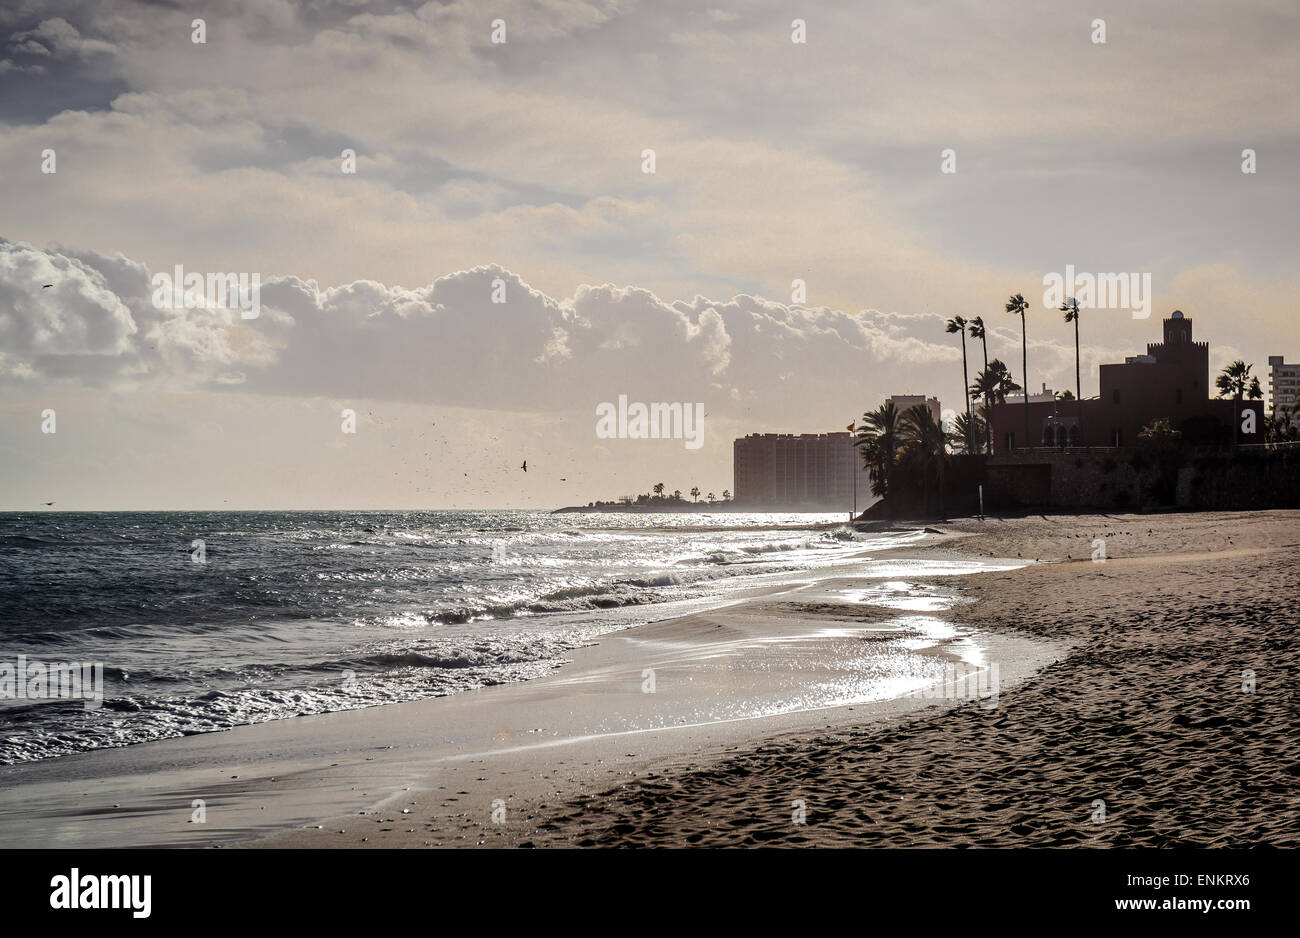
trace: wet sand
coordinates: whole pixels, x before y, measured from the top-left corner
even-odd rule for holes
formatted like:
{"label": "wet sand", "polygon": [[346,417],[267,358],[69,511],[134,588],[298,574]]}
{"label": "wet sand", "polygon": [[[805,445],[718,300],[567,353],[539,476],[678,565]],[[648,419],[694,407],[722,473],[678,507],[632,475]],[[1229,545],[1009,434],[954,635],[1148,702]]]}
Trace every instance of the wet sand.
{"label": "wet sand", "polygon": [[[799,845],[895,847],[1016,846],[1153,847],[1300,846],[1300,641],[1295,600],[1300,544],[1300,512],[1278,511],[1137,516],[1070,516],[958,522],[942,528],[977,535],[954,546],[974,552],[1044,561],[1021,569],[966,578],[962,583],[978,601],[960,613],[967,622],[999,632],[1067,640],[1073,647],[1064,658],[1002,695],[994,712],[972,706],[925,714],[903,724],[788,736],[714,760],[703,760],[567,803],[538,818],[529,840],[540,845]],[[794,824],[791,806],[797,798],[806,804],[806,824]],[[1107,560],[1092,562],[1095,538],[1105,540]]]}

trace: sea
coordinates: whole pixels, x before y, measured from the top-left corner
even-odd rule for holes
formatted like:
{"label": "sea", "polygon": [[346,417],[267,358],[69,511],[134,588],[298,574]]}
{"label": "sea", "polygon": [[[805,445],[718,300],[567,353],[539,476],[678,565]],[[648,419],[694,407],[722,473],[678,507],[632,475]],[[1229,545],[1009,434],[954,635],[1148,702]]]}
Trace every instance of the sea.
{"label": "sea", "polygon": [[0,513],[0,670],[63,662],[102,667],[102,702],[26,697],[22,680],[11,680],[0,702],[0,763],[11,764],[297,716],[434,697],[545,675],[601,633],[724,604],[755,588],[810,581],[860,561],[863,554],[923,539],[923,532],[866,534],[849,529],[844,514],[563,514],[520,510]]}

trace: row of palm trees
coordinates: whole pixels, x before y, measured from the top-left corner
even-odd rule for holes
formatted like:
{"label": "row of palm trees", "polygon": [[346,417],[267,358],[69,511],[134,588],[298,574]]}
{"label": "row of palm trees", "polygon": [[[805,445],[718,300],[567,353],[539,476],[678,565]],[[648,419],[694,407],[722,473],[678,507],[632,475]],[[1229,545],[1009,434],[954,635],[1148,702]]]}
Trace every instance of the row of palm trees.
{"label": "row of palm trees", "polygon": [[[674,501],[684,501],[682,490],[676,490],[670,495],[666,494],[666,486],[662,481],[653,486],[654,498],[661,499],[667,498]],[[701,495],[704,494],[698,486],[693,486],[688,493],[692,496],[693,501],[698,502]],[[730,491],[724,489],[722,495],[724,501],[730,500],[731,495]],[[716,495],[710,491],[707,495],[708,502],[712,503],[716,501]],[[650,495],[647,493],[640,498],[650,499]]]}
{"label": "row of palm trees", "polygon": [[[978,452],[982,441],[991,453],[991,409],[994,404],[1004,403],[1007,393],[1023,389],[1012,378],[1005,364],[998,359],[988,360],[986,327],[981,316],[968,320],[958,314],[945,322],[945,331],[950,334],[959,333],[962,338],[963,382],[966,405],[964,419],[958,418],[958,430],[966,452]],[[1082,406],[1079,322],[1080,308],[1076,299],[1068,297],[1059,308],[1066,323],[1074,325],[1076,353],[1076,389],[1073,396],[1079,403],[1080,429],[1082,429]],[[1026,315],[1030,305],[1021,293],[1009,296],[1004,308],[1007,313],[1019,316],[1022,328],[1022,373],[1027,377],[1027,338]],[[968,334],[982,341],[984,368],[973,384],[968,380],[966,338]],[[1024,399],[1025,441],[1030,441],[1029,400],[1028,383],[1026,379]],[[971,397],[983,400],[982,413],[972,414]]]}
{"label": "row of palm trees", "polygon": [[[969,320],[955,316],[945,322],[946,333],[960,333],[962,337],[963,385],[965,389],[966,413],[957,420],[957,435],[968,453],[979,452],[985,445],[992,453],[991,422],[992,405],[1004,403],[1008,392],[1021,390],[1002,361],[988,359],[986,329],[981,316]],[[1229,364],[1215,380],[1221,398],[1260,400],[1263,395],[1258,377],[1250,374],[1252,366],[1239,359]],[[1083,418],[1079,322],[1081,310],[1076,298],[1067,298],[1059,308],[1066,323],[1074,325],[1076,368],[1076,389],[1072,396],[1068,390],[1060,395],[1061,399],[1074,398],[1078,403],[1079,431],[1082,438]],[[1020,317],[1022,329],[1022,373],[1027,376],[1026,314],[1030,305],[1020,293],[1009,297],[1004,307],[1006,312]],[[985,367],[973,384],[968,383],[966,343],[966,333],[982,342]],[[1296,418],[1294,411],[1287,419],[1274,414],[1269,426],[1270,436],[1281,438],[1293,435],[1284,428]],[[1025,437],[1026,445],[1032,438],[1030,434],[1028,381],[1026,380],[1024,397]],[[971,404],[972,396],[983,401],[981,412],[973,415]]]}
{"label": "row of palm trees", "polygon": [[[988,358],[986,326],[981,316],[968,320],[957,314],[944,323],[947,334],[961,334],[965,413],[958,416],[950,433],[923,403],[900,412],[891,400],[864,414],[860,426],[850,425],[867,467],[872,470],[871,492],[882,499],[895,489],[899,468],[912,469],[923,482],[927,502],[930,477],[936,475],[939,488],[939,509],[943,512],[944,458],[950,448],[967,453],[992,452],[992,407],[1005,402],[1009,393],[1022,390],[1003,361]],[[1215,380],[1221,397],[1262,399],[1259,378],[1250,376],[1252,366],[1239,360],[1229,364]],[[1057,399],[1078,401],[1080,432],[1083,419],[1080,342],[1080,308],[1076,298],[1067,298],[1059,308],[1066,323],[1075,326],[1076,392],[1063,391]],[[1290,411],[1267,419],[1265,430],[1269,440],[1300,439],[1300,401]],[[1022,330],[1022,373],[1027,376],[1027,341],[1026,314],[1030,306],[1021,293],[1008,297],[1004,311],[1020,318]],[[972,383],[969,379],[966,335],[981,341],[984,366]],[[1029,398],[1027,379],[1024,394],[1025,441],[1030,442]],[[977,410],[972,410],[972,399],[981,402]]]}

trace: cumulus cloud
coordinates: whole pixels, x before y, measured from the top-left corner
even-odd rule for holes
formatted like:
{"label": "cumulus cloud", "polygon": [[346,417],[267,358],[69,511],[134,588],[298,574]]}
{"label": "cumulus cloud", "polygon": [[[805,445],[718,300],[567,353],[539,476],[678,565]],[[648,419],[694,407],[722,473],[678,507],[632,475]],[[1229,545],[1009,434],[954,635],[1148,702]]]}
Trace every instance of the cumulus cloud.
{"label": "cumulus cloud", "polygon": [[[590,412],[597,403],[625,394],[635,401],[704,401],[713,417],[769,428],[827,427],[831,412],[849,419],[892,393],[932,393],[957,410],[961,407],[961,339],[945,333],[943,314],[796,306],[749,294],[669,302],[644,287],[582,284],[568,297],[552,297],[501,265],[485,265],[444,275],[421,287],[408,287],[364,279],[333,286],[293,275],[263,277],[259,318],[244,320],[238,308],[155,308],[149,268],[129,257],[59,246],[47,250],[0,240],[0,385],[32,389],[53,382],[84,386],[372,400],[511,412]],[[1074,389],[1073,337],[1053,309],[1031,312],[1029,351],[1030,385]],[[1085,394],[1094,393],[1096,365],[1139,352],[1101,311],[1088,319],[1081,351]],[[990,356],[1003,358],[1020,381],[1019,331],[988,315]],[[1231,338],[1204,315],[1196,328],[1222,358]],[[968,339],[968,376],[981,366],[982,347]],[[1159,339],[1154,322],[1137,324],[1142,341]],[[1193,286],[1206,278],[1196,271],[1184,279]],[[1217,276],[1238,284],[1227,269]]]}
{"label": "cumulus cloud", "polygon": [[272,343],[283,318],[272,311],[261,331],[239,330],[240,311],[220,308],[176,309],[154,306],[149,272],[143,265],[123,256],[58,247],[43,251],[28,244],[0,240],[0,380],[27,384],[44,379],[60,379],[91,386],[148,381],[179,388],[200,386],[209,381],[229,381],[228,368],[241,364],[268,365],[273,361]]}
{"label": "cumulus cloud", "polygon": [[20,368],[23,374],[45,373],[55,375],[70,372],[73,361],[109,363],[126,359],[132,351],[132,341],[138,329],[131,313],[100,271],[73,257],[38,250],[29,245],[0,241],[0,371]]}
{"label": "cumulus cloud", "polygon": [[[816,407],[826,398],[841,396],[865,368],[886,376],[922,361],[951,361],[954,349],[920,337],[937,331],[938,318],[790,306],[749,295],[669,303],[645,288],[582,285],[568,298],[552,298],[496,264],[453,273],[414,289],[365,280],[329,287],[295,276],[270,277],[262,284],[260,318],[241,320],[238,310],[155,308],[148,268],[129,258],[63,247],[46,250],[5,242],[0,245],[0,296],[8,301],[0,324],[9,381],[53,379],[126,385],[156,382],[193,389],[234,387],[263,394],[349,396],[494,409],[587,409],[622,392],[643,400],[717,401],[717,411],[758,409],[789,416]],[[91,358],[98,364],[83,374],[76,363]]]}

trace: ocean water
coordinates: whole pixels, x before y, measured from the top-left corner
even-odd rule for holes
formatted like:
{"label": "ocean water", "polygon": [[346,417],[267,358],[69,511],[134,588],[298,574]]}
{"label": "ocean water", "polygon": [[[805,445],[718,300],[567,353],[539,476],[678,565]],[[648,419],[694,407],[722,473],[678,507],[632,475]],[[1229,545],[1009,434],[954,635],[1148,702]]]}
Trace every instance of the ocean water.
{"label": "ocean water", "polygon": [[863,551],[902,545],[922,534],[860,535],[842,525],[844,515],[710,515],[552,514],[533,511],[434,511],[422,512],[0,513],[0,666],[28,662],[102,663],[104,702],[91,710],[79,699],[0,699],[0,763],[20,762],[300,715],[419,699],[543,675],[562,663],[566,652],[601,633],[718,604],[744,588],[793,582],[861,561]]}

